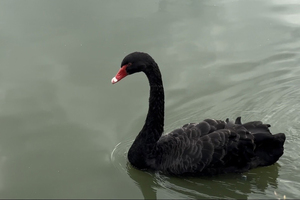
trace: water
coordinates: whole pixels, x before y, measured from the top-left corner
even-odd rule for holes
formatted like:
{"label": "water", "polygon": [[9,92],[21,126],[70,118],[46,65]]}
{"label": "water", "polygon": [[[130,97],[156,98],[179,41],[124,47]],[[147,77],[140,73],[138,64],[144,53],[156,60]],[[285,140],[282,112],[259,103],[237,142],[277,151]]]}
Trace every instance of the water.
{"label": "water", "polygon": [[[299,198],[300,183],[299,154],[300,149],[299,124],[300,69],[299,65],[300,33],[300,2],[293,0],[237,1],[231,0],[147,1],[129,0],[125,1],[107,0],[98,1],[54,0],[1,0],[0,5],[0,193],[0,198],[169,198],[180,199],[195,198],[284,199]],[[206,118],[226,119],[241,116],[243,121],[260,120],[272,124],[272,132],[286,132],[285,154],[275,165],[252,170],[244,174],[222,175],[211,178],[178,178],[156,173],[138,171],[128,164],[126,154],[133,140],[143,124],[146,115],[149,89],[144,75],[140,74],[127,77],[115,86],[109,82],[119,69],[122,58],[132,51],[145,51],[154,57],[162,70],[166,99],[165,132],[170,131],[188,122],[197,122]]]}

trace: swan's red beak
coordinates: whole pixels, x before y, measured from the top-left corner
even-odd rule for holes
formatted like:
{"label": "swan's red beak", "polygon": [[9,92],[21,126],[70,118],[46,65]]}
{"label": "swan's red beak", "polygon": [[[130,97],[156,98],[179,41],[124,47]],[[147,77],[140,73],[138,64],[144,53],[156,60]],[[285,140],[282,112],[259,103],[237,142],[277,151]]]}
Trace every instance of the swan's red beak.
{"label": "swan's red beak", "polygon": [[114,84],[116,83],[128,75],[126,71],[126,69],[128,65],[125,65],[121,67],[121,68],[116,75],[116,76],[112,78],[111,83]]}

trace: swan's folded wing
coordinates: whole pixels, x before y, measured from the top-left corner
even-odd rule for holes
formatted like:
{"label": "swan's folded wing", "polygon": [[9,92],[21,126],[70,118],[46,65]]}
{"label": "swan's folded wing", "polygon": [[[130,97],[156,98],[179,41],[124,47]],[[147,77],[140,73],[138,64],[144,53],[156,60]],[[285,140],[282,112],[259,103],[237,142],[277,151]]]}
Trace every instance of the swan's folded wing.
{"label": "swan's folded wing", "polygon": [[[178,129],[167,135],[161,137],[156,146],[156,150],[157,156],[156,165],[161,167],[161,170],[174,174],[190,173],[205,174],[213,174],[236,170],[237,171],[243,171],[250,159],[253,153],[254,144],[250,134],[242,128],[236,130],[224,129],[217,129],[216,124],[223,124],[221,123],[214,123],[214,121],[204,121],[199,129],[194,123],[192,127],[179,130]],[[236,166],[237,169],[232,169],[232,166]],[[209,131],[216,129],[218,130],[211,132]]]}

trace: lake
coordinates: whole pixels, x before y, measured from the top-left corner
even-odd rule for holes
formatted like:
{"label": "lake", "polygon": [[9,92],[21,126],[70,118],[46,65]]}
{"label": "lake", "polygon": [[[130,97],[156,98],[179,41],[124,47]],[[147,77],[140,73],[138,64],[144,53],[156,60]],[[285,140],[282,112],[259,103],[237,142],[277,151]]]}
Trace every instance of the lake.
{"label": "lake", "polygon": [[[300,135],[300,2],[295,0],[238,1],[234,0],[143,0],[85,0],[1,0],[0,5],[0,177],[0,198],[60,198],[79,199],[83,198],[106,199],[131,198],[142,199],[214,199],[218,198],[245,199],[300,199]],[[123,57],[134,51],[148,52],[159,65],[162,73],[165,91],[165,133],[169,132],[189,122],[199,122],[207,118],[223,119],[241,116],[243,122],[259,120],[272,125],[271,129],[273,133],[285,132],[286,138],[284,155],[272,166],[258,168],[242,174],[230,174],[211,177],[174,177],[163,174],[136,170],[127,162],[127,152],[137,134],[143,126],[148,108],[149,85],[143,73],[128,77],[113,86],[110,80],[118,72]]]}

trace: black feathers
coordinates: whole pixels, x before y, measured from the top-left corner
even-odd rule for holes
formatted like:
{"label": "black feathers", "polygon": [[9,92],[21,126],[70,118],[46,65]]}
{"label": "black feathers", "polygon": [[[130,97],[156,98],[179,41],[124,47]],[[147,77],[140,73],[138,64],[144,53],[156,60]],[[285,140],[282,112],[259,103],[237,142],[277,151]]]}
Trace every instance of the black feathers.
{"label": "black feathers", "polygon": [[211,119],[207,119],[199,123],[191,123],[187,124],[182,127],[162,136],[164,123],[164,94],[163,85],[160,72],[158,66],[154,60],[147,54],[139,52],[135,52],[125,57],[122,63],[122,66],[130,63],[128,74],[132,74],[138,72],[144,72],[149,80],[150,88],[149,108],[145,124],[133,143],[128,153],[128,158],[131,164],[139,169],[158,170],[167,173],[179,175],[189,174],[200,175],[211,175],[221,173],[237,173],[246,171],[259,166],[265,166],[274,164],[282,155],[284,150],[285,135],[283,133],[273,134],[269,131],[270,124],[264,124],[260,121],[254,121],[243,124],[240,117],[236,118],[235,122],[231,122],[228,118],[224,121]]}
{"label": "black feathers", "polygon": [[[270,165],[276,162],[283,152],[284,135],[273,135],[269,132],[268,125],[265,125],[260,122],[249,122],[242,125],[239,117],[234,124],[228,120],[224,121],[218,120],[207,119],[197,124],[193,123],[184,125],[181,129],[177,129],[168,134],[161,137],[156,144],[156,163],[151,167],[159,170],[168,172],[172,174],[212,174],[234,172],[243,172],[258,166]],[[250,127],[257,132],[251,133],[246,127]],[[269,135],[264,135],[267,130]],[[273,144],[278,144],[274,149]],[[259,130],[265,131],[259,134]]]}

